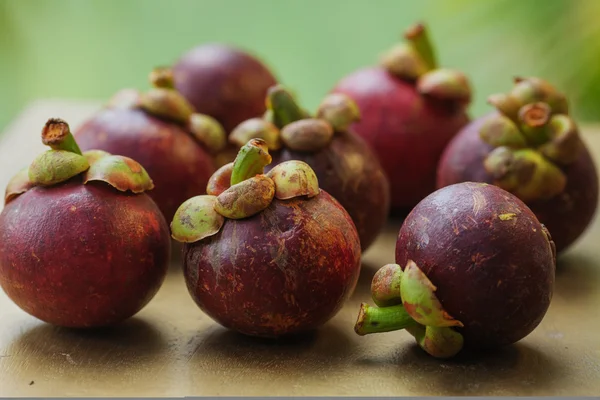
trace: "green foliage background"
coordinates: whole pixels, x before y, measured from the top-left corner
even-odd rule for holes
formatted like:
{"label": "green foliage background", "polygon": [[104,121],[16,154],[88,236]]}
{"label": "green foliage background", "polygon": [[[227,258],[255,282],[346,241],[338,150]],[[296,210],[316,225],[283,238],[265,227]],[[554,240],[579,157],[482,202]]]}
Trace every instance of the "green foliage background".
{"label": "green foliage background", "polygon": [[281,80],[295,90],[306,105],[313,108],[339,78],[356,69],[376,62],[380,54],[397,40],[408,25],[421,20],[428,24],[442,64],[463,70],[470,76],[476,91],[471,113],[478,116],[489,109],[484,100],[488,94],[509,89],[513,75],[535,75],[546,78],[569,94],[576,117],[588,121],[600,121],[600,0],[217,0],[0,0],[0,130],[29,101],[38,98],[105,99],[122,87],[146,88],[146,75],[153,66],[170,63],[192,46],[210,41],[231,43],[253,51],[271,65]]}

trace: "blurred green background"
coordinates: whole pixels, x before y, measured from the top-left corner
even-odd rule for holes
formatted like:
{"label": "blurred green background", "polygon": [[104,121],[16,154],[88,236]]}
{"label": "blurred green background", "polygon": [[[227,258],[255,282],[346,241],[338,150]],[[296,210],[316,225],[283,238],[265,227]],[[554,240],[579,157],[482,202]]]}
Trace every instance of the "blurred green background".
{"label": "blurred green background", "polygon": [[573,103],[574,114],[582,121],[600,121],[600,0],[321,0],[163,0],[0,0],[0,76],[3,82],[0,97],[0,130],[4,127],[28,101],[39,98],[105,99],[122,87],[147,88],[147,74],[153,66],[171,63],[186,50],[203,42],[216,41],[238,45],[262,57],[274,70],[281,80],[295,90],[306,106],[313,108],[338,79],[357,68],[375,63],[382,51],[393,45],[407,26],[421,20],[427,23],[443,66],[461,69],[469,75],[475,88],[475,99],[471,109],[474,116],[490,110],[484,100],[490,93],[509,90],[513,75],[536,75],[547,79],[566,92]]}

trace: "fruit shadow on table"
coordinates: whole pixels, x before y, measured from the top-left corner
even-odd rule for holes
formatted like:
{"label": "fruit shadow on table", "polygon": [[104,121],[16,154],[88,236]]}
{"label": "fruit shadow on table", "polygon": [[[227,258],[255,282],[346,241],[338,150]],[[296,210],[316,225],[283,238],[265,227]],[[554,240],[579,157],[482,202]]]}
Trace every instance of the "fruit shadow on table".
{"label": "fruit shadow on table", "polygon": [[[561,377],[569,375],[561,369],[561,361],[522,342],[491,351],[474,354],[466,351],[449,360],[441,360],[433,358],[427,354],[415,344],[400,341],[395,351],[387,347],[386,351],[366,355],[356,361],[366,373],[376,373],[376,369],[388,372],[391,367],[395,370],[395,375],[406,385],[408,390],[416,395],[530,395],[543,393],[547,395],[553,394],[553,388],[561,388]],[[394,340],[394,335],[407,335],[407,333],[393,332],[385,335],[390,336],[389,340]]]}
{"label": "fruit shadow on table", "polygon": [[584,247],[577,246],[568,250],[557,258],[557,266],[555,278],[555,293],[572,301],[578,299],[585,301],[588,300],[591,295],[598,290],[598,282],[600,282],[600,267],[598,261],[598,256],[594,253],[595,249],[591,246]]}
{"label": "fruit shadow on table", "polygon": [[335,365],[347,363],[348,353],[352,351],[353,345],[349,336],[353,331],[345,331],[331,322],[316,330],[295,335],[275,339],[271,338],[260,338],[248,336],[229,330],[217,325],[212,326],[209,331],[190,339],[186,353],[191,354],[189,362],[199,365],[217,365],[228,359],[229,368],[253,369],[273,376],[280,375],[322,375],[323,373],[319,366],[330,368]]}
{"label": "fruit shadow on table", "polygon": [[35,359],[36,366],[41,364],[40,371],[46,371],[47,377],[37,377],[38,379],[51,378],[56,374],[56,369],[65,369],[65,373],[72,373],[76,375],[93,373],[99,374],[124,372],[129,369],[140,368],[148,359],[149,355],[155,357],[168,350],[168,344],[158,330],[149,323],[140,318],[134,317],[118,325],[108,328],[84,329],[75,329],[59,327],[43,323],[25,331],[13,341],[7,350],[7,354],[19,354],[22,360]]}

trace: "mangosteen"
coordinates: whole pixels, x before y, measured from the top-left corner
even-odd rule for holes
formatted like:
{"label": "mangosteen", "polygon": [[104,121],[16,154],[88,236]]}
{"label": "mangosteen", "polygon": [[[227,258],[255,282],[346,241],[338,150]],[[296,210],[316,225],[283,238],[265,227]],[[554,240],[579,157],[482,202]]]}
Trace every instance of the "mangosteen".
{"label": "mangosteen", "polygon": [[331,94],[324,99],[314,117],[300,107],[292,95],[280,84],[269,89],[267,99],[268,111],[263,119],[257,118],[247,120],[234,129],[229,137],[230,142],[239,147],[252,138],[260,138],[266,141],[274,162],[267,169],[275,168],[280,163],[292,160],[299,160],[307,163],[316,174],[321,187],[341,203],[352,218],[358,231],[362,250],[366,250],[374,241],[384,226],[389,212],[389,184],[388,179],[376,156],[367,143],[348,127],[361,116],[357,106],[349,97],[342,94]]}
{"label": "mangosteen", "polygon": [[439,158],[448,142],[469,120],[465,110],[471,99],[471,89],[466,77],[460,72],[439,67],[424,24],[417,24],[405,32],[406,42],[395,46],[382,57],[380,65],[361,69],[341,79],[331,92],[346,94],[356,102],[363,117],[352,124],[352,129],[372,146],[390,180],[392,213],[403,217],[422,199],[435,190],[436,168]]}
{"label": "mangosteen", "polygon": [[266,110],[264,99],[268,88],[276,84],[276,78],[264,63],[252,54],[231,46],[214,43],[210,43],[193,48],[183,55],[172,67],[175,87],[192,105],[196,111],[212,116],[222,124],[225,130],[229,132],[240,123],[248,119],[262,115]]}
{"label": "mangosteen", "polygon": [[441,159],[438,168],[437,186],[442,187],[460,182],[471,181],[491,183],[511,192],[525,202],[552,234],[558,252],[564,251],[584,232],[594,217],[598,200],[598,179],[595,164],[580,135],[576,122],[569,116],[568,103],[564,95],[549,83],[539,78],[516,78],[515,85],[509,93],[490,96],[489,101],[497,110],[470,123],[450,142]]}
{"label": "mangosteen", "polygon": [[144,168],[132,159],[96,150],[82,153],[69,130],[67,123],[59,119],[49,119],[42,132],[42,142],[52,148],[40,155],[28,167],[21,171],[11,180],[6,189],[5,206],[0,215],[0,284],[10,299],[26,312],[43,321],[60,326],[77,328],[106,326],[119,323],[140,311],[157,293],[166,275],[171,248],[168,225],[156,204],[145,192],[153,188],[153,183]]}
{"label": "mangosteen", "polygon": [[133,158],[143,165],[153,179],[157,188],[150,193],[168,221],[172,218],[178,206],[187,199],[195,195],[204,194],[208,180],[216,168],[213,157],[226,146],[226,138],[222,127],[215,119],[207,115],[194,113],[193,108],[173,87],[172,77],[169,71],[164,69],[156,69],[150,75],[150,79],[155,87],[144,93],[129,89],[118,92],[106,106],[76,130],[75,137],[83,150],[98,149]]}
{"label": "mangosteen", "polygon": [[316,175],[306,163],[297,160],[281,163],[265,174],[262,169],[272,161],[266,142],[261,139],[252,139],[242,147],[232,166],[223,167],[211,178],[206,195],[193,197],[182,204],[171,224],[172,237],[183,243],[183,269],[188,290],[197,305],[212,318],[223,326],[247,335],[263,337],[277,337],[313,330],[326,322],[336,314],[354,290],[359,275],[361,254],[358,234],[349,215],[333,197],[319,187]]}
{"label": "mangosteen", "polygon": [[446,358],[454,356],[463,348],[477,350],[497,348],[519,341],[535,329],[544,317],[552,297],[555,273],[556,254],[554,244],[549,233],[527,206],[515,196],[500,188],[489,184],[467,182],[446,187],[433,193],[421,201],[406,218],[399,233],[396,246],[396,264],[389,264],[380,269],[373,278],[371,289],[376,308],[362,303],[355,329],[359,335],[405,329],[415,337],[418,343],[426,352],[435,357]]}

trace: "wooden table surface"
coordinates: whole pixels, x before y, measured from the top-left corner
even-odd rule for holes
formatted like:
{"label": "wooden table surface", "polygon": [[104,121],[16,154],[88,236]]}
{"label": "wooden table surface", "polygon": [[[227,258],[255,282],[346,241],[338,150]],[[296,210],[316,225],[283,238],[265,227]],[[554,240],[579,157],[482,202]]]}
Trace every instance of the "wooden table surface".
{"label": "wooden table surface", "polygon": [[[24,313],[0,291],[0,396],[173,396],[196,395],[351,395],[361,396],[452,395],[600,395],[600,334],[600,244],[600,218],[578,243],[559,259],[554,297],[545,319],[532,334],[517,344],[480,356],[466,355],[450,361],[436,360],[423,353],[407,332],[395,332],[359,337],[352,331],[359,303],[370,299],[369,290],[370,280],[378,267],[394,260],[394,245],[400,222],[392,220],[374,246],[365,253],[360,281],[354,296],[335,318],[315,333],[294,341],[278,342],[248,338],[226,330],[215,323],[197,308],[187,293],[178,262],[174,261],[165,284],[152,302],[135,317],[117,328],[94,332],[73,331],[47,325]],[[0,140],[0,187],[4,188],[12,175],[45,148],[39,141],[40,130],[48,117],[62,117],[75,127],[99,106],[95,103],[40,101],[31,105],[10,125]],[[600,128],[589,127],[583,130],[596,159],[600,161]]]}

